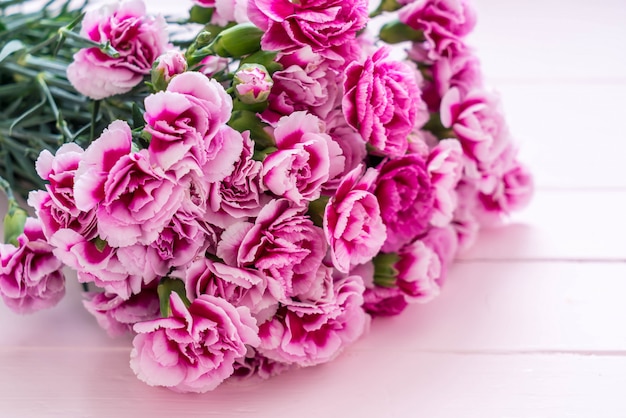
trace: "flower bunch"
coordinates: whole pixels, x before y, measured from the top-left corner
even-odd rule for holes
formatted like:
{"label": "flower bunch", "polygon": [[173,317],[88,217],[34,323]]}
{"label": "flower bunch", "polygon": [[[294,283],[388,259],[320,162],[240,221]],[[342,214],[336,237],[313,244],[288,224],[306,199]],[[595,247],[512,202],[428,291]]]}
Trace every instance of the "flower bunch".
{"label": "flower bunch", "polygon": [[[1,246],[0,294],[10,308],[27,313],[56,304],[65,290],[61,265],[69,266],[86,289],[84,306],[111,335],[134,333],[130,365],[141,381],[183,392],[206,392],[228,378],[255,374],[266,378],[292,366],[310,366],[330,361],[367,331],[372,316],[399,314],[409,303],[428,301],[438,295],[448,267],[458,252],[471,244],[481,226],[496,223],[529,201],[533,179],[519,160],[496,96],[484,86],[477,57],[464,40],[475,24],[475,14],[466,0],[419,0],[385,1],[370,16],[367,0],[239,0],[231,2],[196,0],[188,21],[203,26],[193,40],[171,40],[165,18],[148,16],[141,0],[127,0],[77,16],[41,45],[28,48],[24,42],[0,53],[6,61],[35,62],[33,53],[59,41],[74,40],[61,49],[75,48],[63,74],[40,73],[39,80],[53,79],[64,86],[92,110],[85,129],[73,135],[63,134],[56,146],[41,147],[34,165],[38,183],[45,185],[27,196],[37,218],[28,218],[13,199],[5,223],[8,243]],[[379,14],[389,21],[375,34],[367,27]],[[17,180],[1,183],[8,193]]]}

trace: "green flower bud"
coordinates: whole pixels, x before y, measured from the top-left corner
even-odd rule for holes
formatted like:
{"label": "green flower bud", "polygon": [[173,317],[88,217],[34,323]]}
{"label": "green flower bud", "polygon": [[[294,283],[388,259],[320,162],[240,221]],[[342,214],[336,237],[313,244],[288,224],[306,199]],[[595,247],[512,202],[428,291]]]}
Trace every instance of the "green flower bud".
{"label": "green flower bud", "polygon": [[233,26],[219,33],[211,45],[211,49],[218,55],[224,57],[241,57],[255,52],[261,49],[260,43],[263,31],[254,25],[247,23]]}
{"label": "green flower bud", "polygon": [[4,242],[18,246],[17,238],[24,232],[24,228],[28,215],[26,211],[19,206],[15,200],[9,200],[9,205],[7,213],[4,218]]}
{"label": "green flower bud", "polygon": [[374,283],[379,286],[384,287],[391,287],[395,286],[398,273],[395,264],[399,261],[400,257],[395,253],[380,253],[373,259],[374,269]]}
{"label": "green flower bud", "polygon": [[380,39],[390,44],[394,44],[407,41],[420,42],[424,41],[425,39],[422,31],[416,30],[401,22],[396,20],[383,25],[380,32]]}

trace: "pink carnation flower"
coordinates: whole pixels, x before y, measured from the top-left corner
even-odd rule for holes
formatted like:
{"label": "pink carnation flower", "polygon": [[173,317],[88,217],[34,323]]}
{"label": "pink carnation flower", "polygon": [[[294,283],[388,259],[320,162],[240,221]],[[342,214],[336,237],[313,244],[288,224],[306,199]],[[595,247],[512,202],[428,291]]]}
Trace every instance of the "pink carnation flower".
{"label": "pink carnation flower", "polygon": [[137,335],[133,341],[130,364],[137,377],[151,386],[164,386],[178,392],[206,392],[215,388],[233,373],[235,361],[245,356],[247,351],[246,345],[256,346],[260,343],[257,324],[246,306],[235,307],[220,297],[201,295],[187,308],[176,293],[171,293],[170,298],[171,316],[135,324],[133,328]]}
{"label": "pink carnation flower", "polygon": [[146,131],[151,134],[149,149],[150,159],[165,170],[169,170],[182,160],[192,158],[192,165],[204,170],[208,176],[205,180],[210,182],[221,180],[232,171],[234,163],[241,152],[242,143],[237,137],[225,144],[221,143],[226,122],[230,119],[232,108],[232,99],[218,82],[197,72],[186,72],[172,79],[165,91],[148,96],[145,100],[146,112],[144,116],[147,124]]}
{"label": "pink carnation flower", "polygon": [[343,171],[345,162],[340,146],[328,135],[324,131],[324,126],[322,121],[316,117],[305,112],[296,112],[279,120],[274,132],[277,150],[269,155],[263,162],[262,176],[264,184],[271,192],[280,197],[284,197],[299,205],[319,198],[323,184]]}
{"label": "pink carnation flower", "polygon": [[292,207],[288,199],[273,200],[261,210],[254,224],[250,222],[238,222],[225,230],[218,245],[217,255],[230,265],[241,267],[255,267],[278,285],[271,284],[270,289],[276,299],[283,300],[288,297],[306,296],[317,293],[320,285],[317,274],[327,249],[323,231],[314,225],[310,218],[304,215],[306,208]]}
{"label": "pink carnation flower", "polygon": [[356,341],[369,327],[370,317],[362,310],[364,285],[358,276],[351,276],[334,282],[327,280],[329,287],[324,298],[313,302],[289,302],[282,306],[274,318],[260,326],[259,334],[261,338],[260,353],[274,360],[302,366],[310,366],[330,361],[336,357],[344,347]]}
{"label": "pink carnation flower", "polygon": [[144,3],[140,0],[127,0],[115,5],[106,6],[88,12],[82,21],[81,34],[92,41],[103,44],[108,42],[120,55],[116,58],[106,55],[96,47],[82,49],[74,55],[74,61],[67,67],[67,77],[74,87],[83,94],[95,100],[99,100],[111,96],[128,92],[142,81],[145,75],[149,74],[153,63],[167,48],[168,42],[166,21],[161,17],[147,17]]}
{"label": "pink carnation flower", "polygon": [[375,169],[369,169],[363,175],[363,167],[359,166],[346,175],[338,187],[336,193],[330,200],[325,209],[323,225],[325,235],[330,247],[330,252],[333,264],[340,272],[347,273],[351,267],[368,261],[379,252],[387,236],[386,228],[381,217],[380,206],[375,196],[369,191],[376,180],[378,173]]}
{"label": "pink carnation flower", "polygon": [[249,0],[248,15],[251,21],[265,32],[262,38],[261,44],[264,50],[285,52],[309,45],[316,52],[320,51],[334,58],[341,59],[341,55],[332,51],[347,43],[355,37],[356,33],[366,25],[368,18],[368,2],[364,0],[304,0],[296,2],[288,0]]}
{"label": "pink carnation flower", "polygon": [[427,163],[427,167],[434,193],[433,213],[430,221],[432,225],[442,227],[451,222],[458,200],[457,194],[455,189],[462,176],[463,162],[463,153],[460,145],[458,141],[453,139],[441,140],[429,153]]}
{"label": "pink carnation flower", "polygon": [[433,213],[435,199],[433,186],[424,160],[421,156],[414,154],[409,154],[402,157],[384,162],[379,168],[380,172],[374,188],[374,193],[379,203],[382,218],[387,230],[387,238],[382,248],[383,252],[394,252],[426,231],[429,225]]}
{"label": "pink carnation flower", "polygon": [[24,231],[17,239],[18,243],[17,247],[11,244],[0,244],[0,295],[9,308],[18,313],[30,313],[55,306],[65,294],[65,278],[62,272],[62,262],[51,253],[53,248],[46,240],[40,222],[34,218],[27,218]]}
{"label": "pink carnation flower", "polygon": [[87,299],[82,302],[86,310],[92,314],[96,319],[98,323],[110,336],[115,337],[129,333],[135,323],[157,319],[160,315],[160,306],[158,297],[155,289],[147,289],[127,300],[125,300],[117,295],[106,293],[93,293],[87,294]]}
{"label": "pink carnation flower", "polygon": [[350,126],[359,132],[365,141],[384,155],[395,156],[403,155],[407,150],[408,146],[407,137],[416,125],[418,110],[421,105],[421,93],[416,80],[415,73],[407,64],[389,58],[389,48],[382,48],[377,51],[362,64],[355,62],[351,63],[346,69],[342,106],[345,117]]}
{"label": "pink carnation flower", "polygon": [[214,9],[211,19],[211,23],[221,26],[225,26],[231,22],[243,23],[248,21],[247,14],[247,8],[248,0],[193,0],[193,3],[206,8],[210,8]]}
{"label": "pink carnation flower", "polygon": [[463,38],[472,31],[476,22],[475,12],[467,0],[414,0],[399,11],[399,20],[418,31],[422,31],[427,43],[428,57],[435,62],[440,56],[448,56],[464,47]]}
{"label": "pink carnation flower", "polygon": [[48,239],[60,229],[71,229],[90,239],[94,238],[96,233],[96,214],[94,210],[82,211],[76,205],[74,190],[75,177],[84,152],[82,148],[72,142],[61,146],[54,156],[47,150],[42,151],[36,162],[36,170],[40,177],[47,182],[45,191],[32,191],[29,195],[28,204],[34,208],[41,222],[44,233]]}

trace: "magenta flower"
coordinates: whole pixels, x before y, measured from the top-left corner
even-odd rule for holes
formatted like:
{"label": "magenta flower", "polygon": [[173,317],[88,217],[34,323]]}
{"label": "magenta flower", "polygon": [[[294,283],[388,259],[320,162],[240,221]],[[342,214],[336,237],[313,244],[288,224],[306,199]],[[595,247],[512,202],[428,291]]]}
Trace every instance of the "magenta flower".
{"label": "magenta flower", "polygon": [[371,287],[367,287],[364,293],[364,303],[363,307],[366,312],[374,316],[394,316],[400,314],[408,305],[405,295],[399,287],[383,287],[374,285]]}
{"label": "magenta flower", "polygon": [[440,110],[441,120],[444,127],[451,128],[460,142],[465,154],[479,165],[490,164],[500,156],[510,141],[509,131],[497,97],[482,89],[474,90],[464,94],[457,88],[451,88],[442,99]]}
{"label": "magenta flower", "polygon": [[399,156],[404,154],[408,147],[407,137],[416,125],[418,109],[421,105],[421,93],[416,80],[415,71],[406,64],[389,58],[389,48],[380,48],[362,64],[355,62],[351,63],[346,69],[346,77],[344,81],[344,94],[342,102],[342,106],[345,117],[350,126],[359,132],[365,141],[381,153],[390,156]]}
{"label": "magenta flower", "polygon": [[276,299],[283,300],[288,297],[305,296],[318,291],[319,281],[317,274],[327,249],[323,231],[314,225],[310,218],[304,215],[306,208],[292,207],[287,199],[270,201],[260,212],[254,224],[250,222],[238,222],[225,230],[218,245],[217,255],[230,265],[241,267],[255,267],[278,285],[270,284],[270,289]]}
{"label": "magenta flower", "polygon": [[464,48],[463,38],[472,31],[476,22],[475,12],[467,0],[414,0],[399,11],[399,20],[410,27],[423,33],[427,43],[428,59],[435,61],[443,56],[449,56],[459,50]]}
{"label": "magenta flower", "polygon": [[387,238],[382,248],[383,252],[394,252],[426,231],[429,225],[433,213],[435,197],[434,190],[425,162],[422,157],[416,154],[409,154],[402,157],[386,161],[379,168],[380,172],[374,188],[374,193],[379,203],[382,218],[387,230]]}
{"label": "magenta flower", "polygon": [[263,162],[262,178],[266,188],[279,197],[284,197],[299,205],[319,198],[323,184],[343,171],[344,160],[340,146],[328,135],[324,131],[324,126],[322,121],[316,117],[305,112],[296,112],[280,119],[274,131],[277,150],[269,155]]}
{"label": "magenta flower", "polygon": [[363,0],[305,0],[294,2],[287,0],[249,0],[248,13],[250,20],[265,32],[262,39],[261,44],[264,50],[288,52],[309,45],[316,52],[320,51],[335,58],[342,58],[332,49],[337,49],[354,38],[357,32],[366,25],[368,18],[368,2]]}
{"label": "magenta flower", "polygon": [[398,253],[400,260],[394,264],[398,272],[396,282],[397,287],[403,292],[409,302],[427,302],[439,295],[440,290],[440,286],[438,282],[442,274],[442,261],[432,248],[428,246],[421,240],[417,240],[412,243],[402,248]]}
{"label": "magenta flower", "polygon": [[160,309],[159,300],[155,289],[147,289],[136,295],[133,295],[130,299],[126,300],[117,295],[106,293],[90,293],[86,295],[87,299],[83,301],[84,308],[93,315],[100,326],[112,337],[120,336],[131,332],[134,324],[140,322],[156,319],[160,316]]}
{"label": "magenta flower", "polygon": [[164,386],[178,392],[206,392],[215,388],[233,373],[235,361],[244,357],[247,351],[246,345],[256,346],[260,343],[257,325],[248,308],[243,306],[235,307],[223,299],[215,296],[203,295],[194,300],[188,309],[176,293],[171,293],[170,298],[171,316],[135,324],[133,328],[137,334],[133,341],[130,364],[137,377],[151,386]]}
{"label": "magenta flower", "polygon": [[97,47],[82,49],[74,55],[74,61],[67,67],[67,77],[74,87],[81,93],[95,100],[99,100],[111,96],[128,92],[142,81],[145,75],[149,74],[153,63],[168,47],[167,24],[162,17],[147,17],[144,3],[140,0],[127,0],[115,5],[105,6],[87,13],[82,22],[81,34],[92,41],[104,44],[108,42],[119,53],[119,57],[112,57],[104,53]]}
{"label": "magenta flower", "polygon": [[63,266],[60,260],[52,254],[53,247],[46,241],[41,224],[36,218],[27,218],[23,233],[17,238],[18,244],[17,248],[11,244],[0,244],[0,295],[9,308],[18,313],[31,313],[55,306],[65,294],[65,278],[61,270]]}
{"label": "magenta flower", "polygon": [[271,320],[260,325],[261,344],[258,349],[261,354],[273,360],[304,366],[310,366],[327,362],[335,358],[343,348],[357,340],[369,327],[370,318],[362,309],[364,286],[359,276],[350,276],[333,282],[327,279],[329,287],[324,298],[311,302],[289,302],[282,306],[277,314]]}
{"label": "magenta flower", "polygon": [[369,169],[363,175],[363,167],[359,166],[346,175],[338,187],[335,195],[330,200],[325,209],[323,228],[329,247],[333,264],[339,271],[347,273],[351,267],[368,261],[379,252],[387,236],[386,228],[381,217],[379,204],[375,196],[369,191],[376,180],[378,173],[375,169]]}

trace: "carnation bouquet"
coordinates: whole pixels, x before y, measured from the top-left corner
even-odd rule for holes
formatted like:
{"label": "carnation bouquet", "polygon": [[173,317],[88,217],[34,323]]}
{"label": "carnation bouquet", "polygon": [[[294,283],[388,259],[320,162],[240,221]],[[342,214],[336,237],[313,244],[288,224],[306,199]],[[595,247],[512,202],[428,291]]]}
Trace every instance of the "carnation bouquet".
{"label": "carnation bouquet", "polygon": [[[265,378],[289,368],[327,363],[366,332],[372,317],[399,314],[410,303],[426,303],[438,295],[454,256],[471,245],[481,226],[496,224],[527,203],[532,193],[532,177],[520,162],[496,95],[485,87],[477,57],[464,40],[475,24],[475,13],[467,0],[385,0],[370,11],[367,0],[197,0],[186,19],[148,15],[142,0],[76,7],[70,2],[49,1],[42,9],[29,1],[0,1],[0,184],[10,200],[4,224],[5,244],[0,245],[0,295],[7,306],[21,314],[49,308],[63,298],[67,275],[84,285],[84,306],[110,335],[132,334],[131,368],[143,382],[182,392],[206,392],[228,379],[255,375]],[[19,202],[30,205],[32,217]]]}

